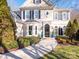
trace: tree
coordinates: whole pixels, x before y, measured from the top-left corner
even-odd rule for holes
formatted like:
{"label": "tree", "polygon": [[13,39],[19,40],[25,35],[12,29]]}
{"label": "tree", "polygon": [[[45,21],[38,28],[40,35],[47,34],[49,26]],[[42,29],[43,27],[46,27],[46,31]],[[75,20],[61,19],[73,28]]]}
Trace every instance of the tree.
{"label": "tree", "polygon": [[10,15],[10,11],[7,4],[6,0],[0,0],[0,46],[1,46],[6,50],[11,49],[17,47],[17,43],[15,39],[15,27],[16,29],[15,24]]}
{"label": "tree", "polygon": [[71,22],[70,20],[65,31],[65,35],[69,37],[71,39],[71,43],[74,35],[73,33],[74,29],[72,22],[71,24]]}
{"label": "tree", "polygon": [[71,37],[71,27],[72,25],[70,21],[69,22],[65,31],[65,35],[69,37]]}
{"label": "tree", "polygon": [[70,20],[65,31],[65,35],[69,37],[71,40],[72,42],[72,39],[75,39],[76,35],[75,35],[78,29],[78,23],[76,19],[74,19],[74,20],[71,24]]}
{"label": "tree", "polygon": [[78,24],[77,19],[74,19],[73,24],[74,29],[74,33],[76,33],[78,29],[79,25]]}

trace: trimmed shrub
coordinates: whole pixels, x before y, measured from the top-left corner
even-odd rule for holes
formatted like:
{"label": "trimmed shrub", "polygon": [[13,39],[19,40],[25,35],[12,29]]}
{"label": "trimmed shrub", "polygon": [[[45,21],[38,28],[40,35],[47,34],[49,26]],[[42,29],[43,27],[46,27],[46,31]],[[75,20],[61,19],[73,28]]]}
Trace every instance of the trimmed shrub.
{"label": "trimmed shrub", "polygon": [[59,43],[66,44],[68,39],[68,37],[62,36],[57,36],[56,39],[58,42]]}
{"label": "trimmed shrub", "polygon": [[26,47],[30,45],[30,40],[26,37],[19,37],[17,41],[18,41],[19,48],[21,48]]}
{"label": "trimmed shrub", "polygon": [[37,37],[32,36],[31,38],[30,36],[30,43],[31,45],[34,44],[38,43],[40,40],[40,39],[41,38]]}
{"label": "trimmed shrub", "polygon": [[20,37],[17,39],[19,47],[19,48],[23,48],[28,46],[34,44],[38,43],[40,41],[39,37],[35,37],[34,36],[30,37]]}

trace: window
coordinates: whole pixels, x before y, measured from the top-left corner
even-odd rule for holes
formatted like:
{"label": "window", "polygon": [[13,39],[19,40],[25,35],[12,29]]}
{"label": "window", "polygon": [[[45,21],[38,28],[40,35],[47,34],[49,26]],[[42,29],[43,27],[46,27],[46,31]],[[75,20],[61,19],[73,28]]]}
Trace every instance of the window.
{"label": "window", "polygon": [[41,3],[41,0],[33,0],[33,3],[37,4]]}
{"label": "window", "polygon": [[37,36],[37,25],[35,28],[35,33]]}
{"label": "window", "polygon": [[62,20],[62,12],[59,12],[58,15],[58,20]]}
{"label": "window", "polygon": [[29,26],[29,35],[32,35],[32,26]]}
{"label": "window", "polygon": [[68,20],[68,13],[64,12],[63,15],[63,20]]}
{"label": "window", "polygon": [[48,16],[49,12],[47,11],[45,15],[46,15],[46,19]]}
{"label": "window", "polygon": [[34,19],[34,10],[30,10],[30,20]]}
{"label": "window", "polygon": [[46,12],[46,16],[47,15],[50,13]]}
{"label": "window", "polygon": [[40,19],[40,10],[34,10],[34,19]]}
{"label": "window", "polygon": [[59,27],[55,26],[55,34],[57,37],[58,33],[58,28]]}
{"label": "window", "polygon": [[23,11],[23,19],[25,19],[25,11]]}
{"label": "window", "polygon": [[59,28],[59,35],[63,35],[63,29],[61,28]]}
{"label": "window", "polygon": [[54,19],[57,20],[58,18],[58,14],[56,13],[54,13]]}
{"label": "window", "polygon": [[27,16],[26,14],[27,18],[29,18],[30,20],[35,19],[40,19],[40,10],[29,10],[31,11],[27,12]]}
{"label": "window", "polygon": [[64,12],[63,17],[65,20],[66,18],[66,14]]}
{"label": "window", "polygon": [[30,19],[30,11],[28,10],[26,10],[26,18],[29,19]]}

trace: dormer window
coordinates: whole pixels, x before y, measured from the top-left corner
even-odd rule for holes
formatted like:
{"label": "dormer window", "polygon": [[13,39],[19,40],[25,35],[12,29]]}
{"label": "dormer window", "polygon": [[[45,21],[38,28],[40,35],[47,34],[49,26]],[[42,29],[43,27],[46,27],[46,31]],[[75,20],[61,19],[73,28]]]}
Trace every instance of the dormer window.
{"label": "dormer window", "polygon": [[33,3],[36,4],[40,4],[41,2],[41,0],[33,0]]}

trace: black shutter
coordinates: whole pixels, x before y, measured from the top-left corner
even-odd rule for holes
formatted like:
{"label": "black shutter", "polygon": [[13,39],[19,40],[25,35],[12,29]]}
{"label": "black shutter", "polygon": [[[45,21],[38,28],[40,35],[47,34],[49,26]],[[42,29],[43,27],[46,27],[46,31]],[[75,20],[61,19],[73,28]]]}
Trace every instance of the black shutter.
{"label": "black shutter", "polygon": [[30,21],[31,19],[31,9],[30,11]]}
{"label": "black shutter", "polygon": [[34,9],[32,12],[32,19],[34,19]]}
{"label": "black shutter", "polygon": [[41,18],[41,14],[39,9],[39,20]]}
{"label": "black shutter", "polygon": [[23,19],[25,19],[25,11],[23,11]]}

